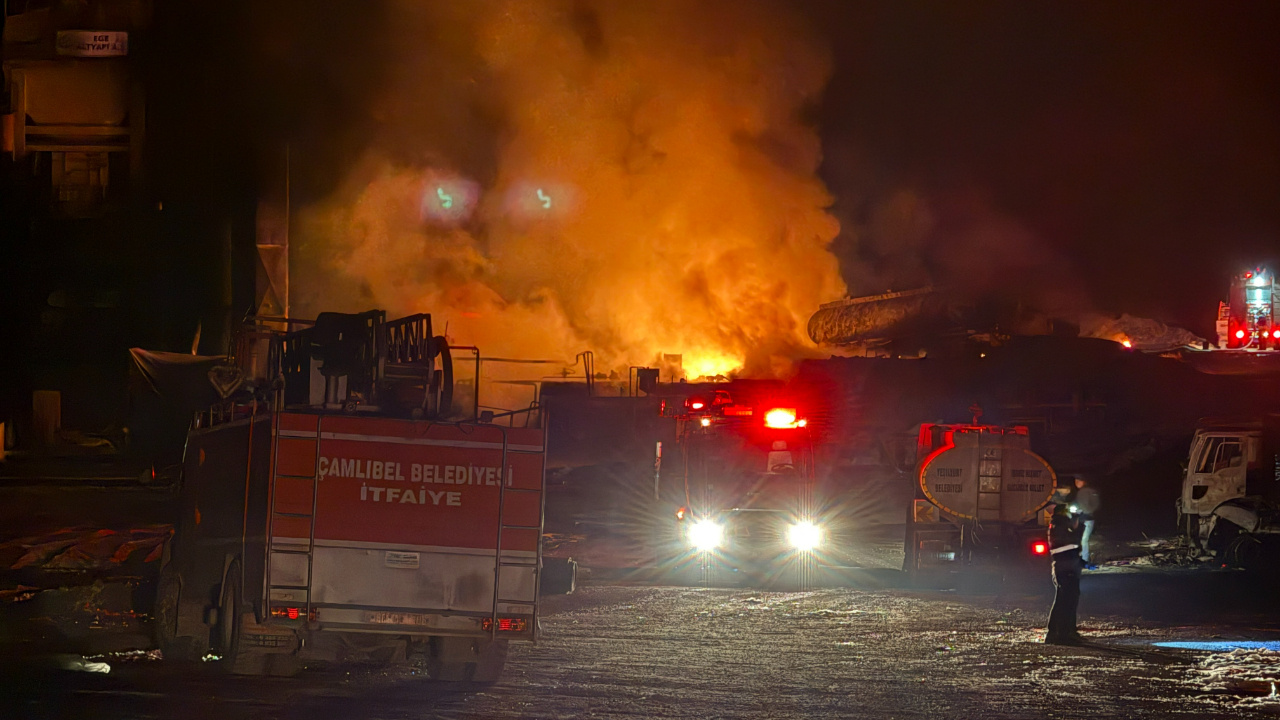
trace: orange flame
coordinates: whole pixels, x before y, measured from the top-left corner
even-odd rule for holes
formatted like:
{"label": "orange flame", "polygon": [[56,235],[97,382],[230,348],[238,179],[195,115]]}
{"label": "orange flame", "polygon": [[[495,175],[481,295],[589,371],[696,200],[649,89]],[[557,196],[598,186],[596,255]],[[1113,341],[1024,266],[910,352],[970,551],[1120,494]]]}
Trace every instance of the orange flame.
{"label": "orange flame", "polygon": [[[791,361],[814,351],[803,329],[819,303],[843,296],[845,288],[829,245],[838,232],[826,190],[816,176],[821,146],[815,129],[802,119],[825,85],[828,59],[808,33],[773,5],[732,2],[654,4],[580,3],[581,13],[561,12],[557,3],[514,1],[452,9],[447,3],[396,5],[403,74],[391,80],[378,113],[413,137],[418,157],[448,158],[460,138],[497,159],[489,172],[459,170],[467,163],[438,160],[405,166],[372,154],[352,172],[346,189],[306,212],[297,227],[302,239],[294,285],[303,291],[294,303],[309,312],[383,307],[391,313],[430,312],[456,343],[480,346],[489,355],[566,359],[591,348],[600,369],[625,374],[627,365],[652,365],[663,353],[682,354],[684,373],[692,379],[739,373],[770,375],[784,372]],[[499,115],[504,133],[477,131],[468,103]],[[452,55],[421,41],[426,29],[450,26]],[[464,77],[479,78],[468,85],[438,82],[441,62]]]}

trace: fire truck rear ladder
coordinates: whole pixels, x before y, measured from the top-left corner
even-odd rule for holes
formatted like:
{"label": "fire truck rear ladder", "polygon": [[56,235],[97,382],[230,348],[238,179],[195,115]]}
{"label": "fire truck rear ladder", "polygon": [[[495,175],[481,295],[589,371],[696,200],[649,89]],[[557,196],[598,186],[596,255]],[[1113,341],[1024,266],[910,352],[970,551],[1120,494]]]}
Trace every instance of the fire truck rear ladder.
{"label": "fire truck rear ladder", "polygon": [[[541,541],[542,526],[506,525],[503,520],[506,492],[525,493],[542,493],[545,485],[545,473],[540,473],[539,488],[529,488],[509,487],[510,478],[500,479],[498,505],[498,521],[497,546],[495,558],[494,595],[491,619],[490,636],[496,638],[499,629],[498,608],[500,604],[532,605],[532,617],[535,624],[537,619],[540,595],[539,588],[542,562]],[[532,601],[525,599],[510,599],[501,597],[501,585],[502,571],[504,567],[532,568]],[[534,558],[504,559],[502,544],[503,530],[531,530],[537,533]],[[504,431],[501,468],[505,476],[507,466],[507,437]],[[544,451],[546,442],[545,432],[542,440]],[[536,638],[536,626],[530,628]],[[542,514],[540,504],[539,523]]]}
{"label": "fire truck rear ladder", "polygon": [[[317,509],[319,472],[321,424],[322,417],[317,417],[315,438],[316,452],[313,467],[316,474],[309,476],[276,473],[279,449],[278,436],[280,412],[277,412],[273,422],[273,446],[269,490],[270,516],[267,529],[267,551],[264,571],[266,602],[263,609],[265,622],[271,622],[270,608],[273,590],[291,591],[303,591],[305,600],[301,618],[307,619],[311,618],[312,592],[315,540],[315,518]],[[282,512],[276,509],[275,484],[278,477],[311,481],[311,513]],[[308,519],[309,528],[305,549],[281,549],[276,547],[274,532],[276,518]],[[307,557],[305,580],[303,585],[275,585],[271,581],[273,559],[275,555],[294,556],[302,555]],[[291,604],[297,600],[287,600]]]}

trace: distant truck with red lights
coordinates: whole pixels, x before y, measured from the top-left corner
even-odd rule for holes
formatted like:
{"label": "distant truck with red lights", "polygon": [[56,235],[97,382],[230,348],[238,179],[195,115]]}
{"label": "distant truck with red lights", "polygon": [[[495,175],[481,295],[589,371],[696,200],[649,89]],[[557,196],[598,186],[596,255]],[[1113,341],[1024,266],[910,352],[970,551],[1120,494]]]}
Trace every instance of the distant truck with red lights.
{"label": "distant truck with red lights", "polygon": [[1280,350],[1280,326],[1276,322],[1280,312],[1277,306],[1280,302],[1280,288],[1274,273],[1261,267],[1233,276],[1228,301],[1220,302],[1216,326],[1219,349],[1268,350]]}
{"label": "distant truck with red lights", "polygon": [[451,420],[452,377],[448,344],[432,334],[429,314],[388,321],[380,310],[359,314],[323,313],[309,327],[291,332],[251,331],[235,357],[248,380],[225,393],[226,400],[198,416],[188,433],[181,490],[181,516],[163,558],[156,608],[157,636],[166,655],[213,659],[231,673],[291,675],[309,661],[371,660],[389,662],[420,656],[431,678],[494,681],[502,670],[508,641],[532,641],[537,634],[546,435],[536,407],[505,419]]}
{"label": "distant truck with red lights", "polygon": [[1046,556],[1047,512],[1058,479],[1049,463],[1031,450],[1027,428],[969,424],[926,424],[920,425],[917,440],[914,493],[908,513],[904,549],[904,571],[914,574],[928,571],[963,570],[977,566],[1012,566]]}
{"label": "distant truck with red lights", "polygon": [[708,584],[802,585],[813,570],[817,557],[832,540],[824,524],[824,507],[817,493],[812,441],[801,409],[764,394],[742,403],[739,391],[719,388],[696,391],[667,411],[678,422],[677,447],[658,451],[655,493],[662,503],[664,519],[659,535],[659,562],[665,571],[697,571]]}

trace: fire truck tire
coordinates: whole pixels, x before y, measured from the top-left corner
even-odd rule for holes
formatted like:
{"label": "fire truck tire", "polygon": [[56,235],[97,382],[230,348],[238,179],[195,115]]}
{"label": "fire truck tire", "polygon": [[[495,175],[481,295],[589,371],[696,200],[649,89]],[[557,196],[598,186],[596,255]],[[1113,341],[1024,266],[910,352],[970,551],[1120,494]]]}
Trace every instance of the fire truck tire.
{"label": "fire truck tire", "polygon": [[167,660],[187,660],[178,642],[177,629],[178,605],[180,598],[180,579],[175,569],[167,562],[162,565],[157,586],[155,604],[153,609],[154,627],[154,642]]}
{"label": "fire truck tire", "polygon": [[246,613],[240,602],[240,572],[238,562],[233,562],[228,568],[220,597],[218,621],[214,629],[215,652],[221,657],[219,667],[227,673],[237,675],[267,675],[267,655],[262,653],[252,653],[243,647],[243,630],[246,619],[252,620],[252,613]]}
{"label": "fire truck tire", "polygon": [[560,595],[572,593],[576,587],[577,562],[568,558],[545,558],[541,559],[543,565],[539,581],[539,590],[541,595]]}

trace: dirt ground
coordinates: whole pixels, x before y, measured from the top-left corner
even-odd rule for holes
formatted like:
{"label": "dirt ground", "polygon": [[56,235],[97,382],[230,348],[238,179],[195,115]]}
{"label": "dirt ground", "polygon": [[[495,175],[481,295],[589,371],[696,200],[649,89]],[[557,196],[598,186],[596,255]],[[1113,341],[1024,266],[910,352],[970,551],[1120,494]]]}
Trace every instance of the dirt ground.
{"label": "dirt ground", "polygon": [[26,666],[7,669],[0,716],[28,718],[413,718],[690,717],[713,718],[1241,718],[1270,716],[1277,703],[1207,691],[1195,668],[1204,653],[1154,648],[1153,641],[1182,638],[1280,637],[1275,613],[1248,606],[1214,616],[1216,625],[1191,622],[1233,594],[1231,577],[1204,574],[1191,580],[1205,590],[1182,602],[1163,589],[1167,571],[1086,577],[1082,628],[1093,644],[1085,647],[1057,647],[1040,644],[1048,598],[1035,583],[998,596],[842,588],[792,592],[594,584],[546,602],[541,642],[514,647],[503,680],[490,686],[460,687],[431,683],[409,668],[391,670],[354,667],[308,671],[294,679],[221,678],[204,667],[182,667],[133,655],[91,659],[112,666],[108,674],[50,670],[66,658],[28,658]]}
{"label": "dirt ground", "polygon": [[[1162,641],[1266,641],[1280,638],[1280,586],[1206,564],[1190,566],[1133,565],[1122,559],[1084,577],[1081,626],[1091,645],[1058,648],[1040,643],[1052,591],[1045,567],[1001,583],[984,580],[939,583],[959,591],[909,589],[900,572],[902,527],[873,520],[899,520],[900,514],[868,508],[865,523],[820,589],[788,592],[672,586],[648,573],[619,572],[621,558],[643,564],[629,538],[602,531],[556,538],[555,550],[583,559],[585,583],[575,594],[546,599],[540,643],[514,646],[503,680],[490,686],[454,686],[427,681],[414,667],[310,669],[292,680],[221,677],[208,666],[181,666],[149,655],[147,608],[155,565],[145,547],[103,571],[7,571],[0,611],[0,718],[182,718],[340,718],[344,720],[418,718],[692,717],[707,718],[1248,718],[1280,715],[1280,700],[1268,680],[1225,686],[1220,666],[1211,678],[1204,666],[1225,654],[1156,647]],[[102,517],[129,518],[113,539],[170,519],[174,495],[159,488],[0,487],[0,523],[5,537],[68,528],[94,530]],[[1104,559],[1151,555],[1124,539],[1141,533],[1107,524],[1095,550]],[[104,648],[142,652],[100,656]],[[1268,663],[1280,653],[1262,649]]]}

